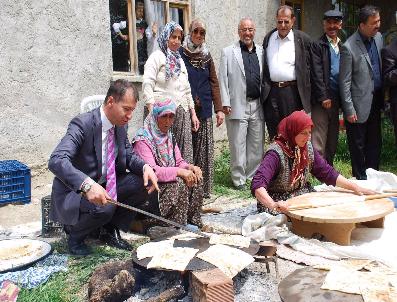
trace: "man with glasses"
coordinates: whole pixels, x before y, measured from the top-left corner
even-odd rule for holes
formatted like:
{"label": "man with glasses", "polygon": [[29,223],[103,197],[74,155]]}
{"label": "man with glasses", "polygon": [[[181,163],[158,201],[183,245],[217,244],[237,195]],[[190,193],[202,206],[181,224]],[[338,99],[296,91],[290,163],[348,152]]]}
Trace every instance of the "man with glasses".
{"label": "man with glasses", "polygon": [[335,10],[330,10],[324,13],[323,24],[324,33],[317,42],[312,44],[312,68],[311,72],[312,98],[312,118],[314,126],[312,133],[312,141],[313,145],[327,161],[329,165],[333,165],[333,161],[336,151],[338,141],[339,127],[339,75],[340,53],[341,42],[338,35],[342,27],[343,14],[339,11]]}
{"label": "man with glasses", "polygon": [[383,41],[382,36],[379,32],[380,26],[380,17],[378,8],[370,5],[367,5],[359,10],[359,23],[358,30],[348,38],[341,48],[339,82],[341,98],[341,105],[344,113],[347,137],[352,167],[352,175],[358,179],[367,179],[366,170],[368,168],[379,169],[382,138],[381,140],[381,116],[380,112],[383,104],[381,62],[381,57],[380,52],[383,46]]}
{"label": "man with glasses", "polygon": [[294,12],[290,6],[284,5],[278,8],[276,16],[277,27],[268,33],[264,39],[263,44],[263,48],[265,52],[263,66],[263,72],[261,92],[261,100],[264,105],[264,109],[266,124],[270,139],[273,139],[277,133],[277,126],[282,119],[297,110],[304,109],[308,114],[311,110],[310,59],[310,47],[311,41],[308,35],[298,30],[292,29],[295,21]]}
{"label": "man with glasses", "polygon": [[254,43],[255,29],[255,25],[251,18],[244,18],[239,22],[238,29],[238,33],[240,41],[223,49],[222,51],[219,70],[219,80],[223,109],[226,116],[226,124],[231,156],[230,164],[231,166],[231,175],[234,186],[241,191],[245,188],[246,181],[251,179],[259,165],[263,155],[264,137],[263,108],[260,99],[260,89],[262,60],[263,52],[262,47]]}

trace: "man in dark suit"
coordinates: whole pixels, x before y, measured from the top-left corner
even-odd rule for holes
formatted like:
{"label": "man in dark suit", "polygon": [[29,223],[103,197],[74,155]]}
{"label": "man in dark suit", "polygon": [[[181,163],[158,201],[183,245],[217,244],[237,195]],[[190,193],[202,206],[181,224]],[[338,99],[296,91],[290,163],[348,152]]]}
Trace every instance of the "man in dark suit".
{"label": "man in dark suit", "polygon": [[323,24],[324,33],[319,40],[312,44],[312,54],[311,82],[312,90],[312,108],[311,115],[314,125],[312,132],[312,141],[313,145],[327,161],[331,165],[333,165],[333,161],[336,151],[338,141],[339,127],[339,75],[340,53],[341,42],[338,35],[342,27],[343,14],[339,11],[335,10],[330,10],[324,13]]}
{"label": "man in dark suit", "polygon": [[[111,84],[104,102],[101,107],[75,117],[70,123],[66,133],[51,155],[49,162],[49,168],[55,175],[52,190],[52,201],[50,218],[63,224],[65,231],[68,235],[68,245],[70,253],[76,255],[86,255],[90,253],[90,249],[85,245],[84,240],[90,233],[103,226],[105,231],[102,238],[105,242],[118,248],[129,249],[129,244],[120,238],[119,229],[126,231],[135,215],[124,208],[119,208],[107,201],[111,198],[116,199],[120,202],[135,206],[141,205],[148,197],[148,190],[150,194],[154,189],[158,189],[156,176],[151,167],[147,165],[137,156],[133,152],[127,137],[126,126],[136,106],[138,96],[136,88],[126,80],[118,80]],[[149,180],[152,185],[148,187]]]}
{"label": "man in dark suit", "polygon": [[357,31],[348,38],[341,48],[339,82],[341,101],[341,105],[344,113],[348,143],[352,166],[352,175],[358,179],[367,179],[366,170],[368,168],[379,169],[382,138],[381,140],[381,108],[383,104],[382,86],[381,59],[380,52],[383,46],[383,41],[382,36],[379,32],[380,24],[379,8],[369,5],[367,5],[359,10],[359,26]]}
{"label": "man in dark suit", "polygon": [[277,27],[266,35],[263,42],[264,55],[263,64],[263,72],[261,94],[261,100],[264,105],[264,113],[269,136],[272,140],[277,133],[277,127],[280,120],[297,110],[304,109],[308,114],[311,110],[310,61],[310,51],[311,41],[308,35],[298,30],[292,29],[295,19],[293,10],[290,6],[284,5],[277,10],[276,19]]}
{"label": "man in dark suit", "polygon": [[387,47],[383,48],[381,52],[382,56],[382,64],[384,83],[389,89],[389,99],[390,105],[391,117],[394,127],[395,138],[396,148],[397,146],[397,37]]}

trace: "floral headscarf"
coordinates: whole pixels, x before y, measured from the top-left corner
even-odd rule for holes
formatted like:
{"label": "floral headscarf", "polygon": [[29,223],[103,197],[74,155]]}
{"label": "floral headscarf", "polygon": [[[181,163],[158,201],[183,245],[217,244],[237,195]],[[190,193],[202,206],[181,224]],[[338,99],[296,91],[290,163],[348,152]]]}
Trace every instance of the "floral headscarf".
{"label": "floral headscarf", "polygon": [[164,133],[158,128],[157,118],[170,113],[175,114],[176,110],[176,104],[170,99],[164,99],[166,100],[156,101],[153,106],[153,109],[145,119],[143,127],[138,130],[135,137],[134,136],[133,142],[140,141],[146,141],[151,148],[153,153],[156,158],[156,161],[159,166],[167,167],[171,167],[175,166],[174,150],[172,134],[171,129],[166,133]]}
{"label": "floral headscarf", "polygon": [[309,115],[302,111],[296,111],[291,114],[283,119],[281,121],[278,126],[278,134],[276,138],[275,137],[275,142],[281,147],[283,151],[289,158],[293,159],[293,162],[291,176],[291,184],[293,185],[297,182],[303,181],[304,177],[304,172],[308,164],[308,153],[307,142],[304,147],[300,147],[296,145],[295,138],[300,132],[309,127],[313,127],[313,123]]}
{"label": "floral headscarf", "polygon": [[173,51],[168,48],[168,42],[171,35],[175,30],[180,30],[183,34],[183,30],[180,25],[173,21],[171,21],[165,25],[162,31],[157,40],[161,51],[165,54],[166,58],[166,79],[167,81],[172,78],[178,78],[181,71],[180,57],[181,58],[179,51]]}

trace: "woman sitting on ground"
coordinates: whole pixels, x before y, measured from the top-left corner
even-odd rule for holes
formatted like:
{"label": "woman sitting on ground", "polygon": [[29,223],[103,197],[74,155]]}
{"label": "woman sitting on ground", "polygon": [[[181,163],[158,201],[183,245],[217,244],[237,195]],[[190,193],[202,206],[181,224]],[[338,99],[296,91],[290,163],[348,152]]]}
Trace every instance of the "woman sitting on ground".
{"label": "woman sitting on ground", "polygon": [[138,130],[132,142],[134,150],[142,159],[154,169],[158,178],[160,190],[159,195],[159,207],[161,216],[182,224],[192,224],[202,228],[200,212],[203,200],[202,181],[202,173],[199,167],[189,164],[182,158],[180,150],[174,139],[171,129],[174,122],[176,110],[176,104],[169,99],[162,101],[157,101],[153,104],[153,108],[144,121],[144,126]]}
{"label": "woman sitting on ground", "polygon": [[317,179],[326,184],[341,187],[352,191],[359,195],[366,194],[372,194],[376,192],[361,187],[342,176],[322,158],[318,151],[314,149],[310,141],[311,132],[313,125],[311,118],[303,111],[295,111],[290,115],[283,119],[278,126],[278,134],[273,143],[269,146],[261,163],[252,181],[251,188],[252,193],[257,199],[257,207],[259,212],[267,212],[274,215],[288,212],[288,204],[286,200],[295,196],[314,191],[314,190],[308,181],[309,173],[313,174]]}

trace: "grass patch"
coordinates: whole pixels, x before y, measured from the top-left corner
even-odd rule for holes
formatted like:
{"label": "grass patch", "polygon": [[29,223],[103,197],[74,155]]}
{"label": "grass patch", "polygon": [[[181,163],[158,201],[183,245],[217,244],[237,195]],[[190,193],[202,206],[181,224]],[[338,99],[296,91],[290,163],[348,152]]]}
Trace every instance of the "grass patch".
{"label": "grass patch", "polygon": [[[121,250],[107,246],[97,246],[93,245],[93,254],[85,257],[70,257],[68,263],[68,272],[60,272],[53,275],[50,278],[47,282],[33,289],[22,289],[19,294],[17,302],[80,302],[87,301],[87,286],[90,276],[97,266],[110,260],[123,260],[131,257],[131,252]],[[53,244],[54,250],[60,253],[66,253],[66,243],[61,241]]]}
{"label": "grass patch", "polygon": [[230,167],[230,153],[229,148],[225,146],[220,153],[215,159],[214,168],[215,169],[214,174],[214,184],[213,191],[216,195],[225,196],[234,196],[239,198],[243,198],[243,199],[252,197],[250,190],[251,182],[248,180],[245,186],[245,190],[236,190],[233,185],[231,178]]}

